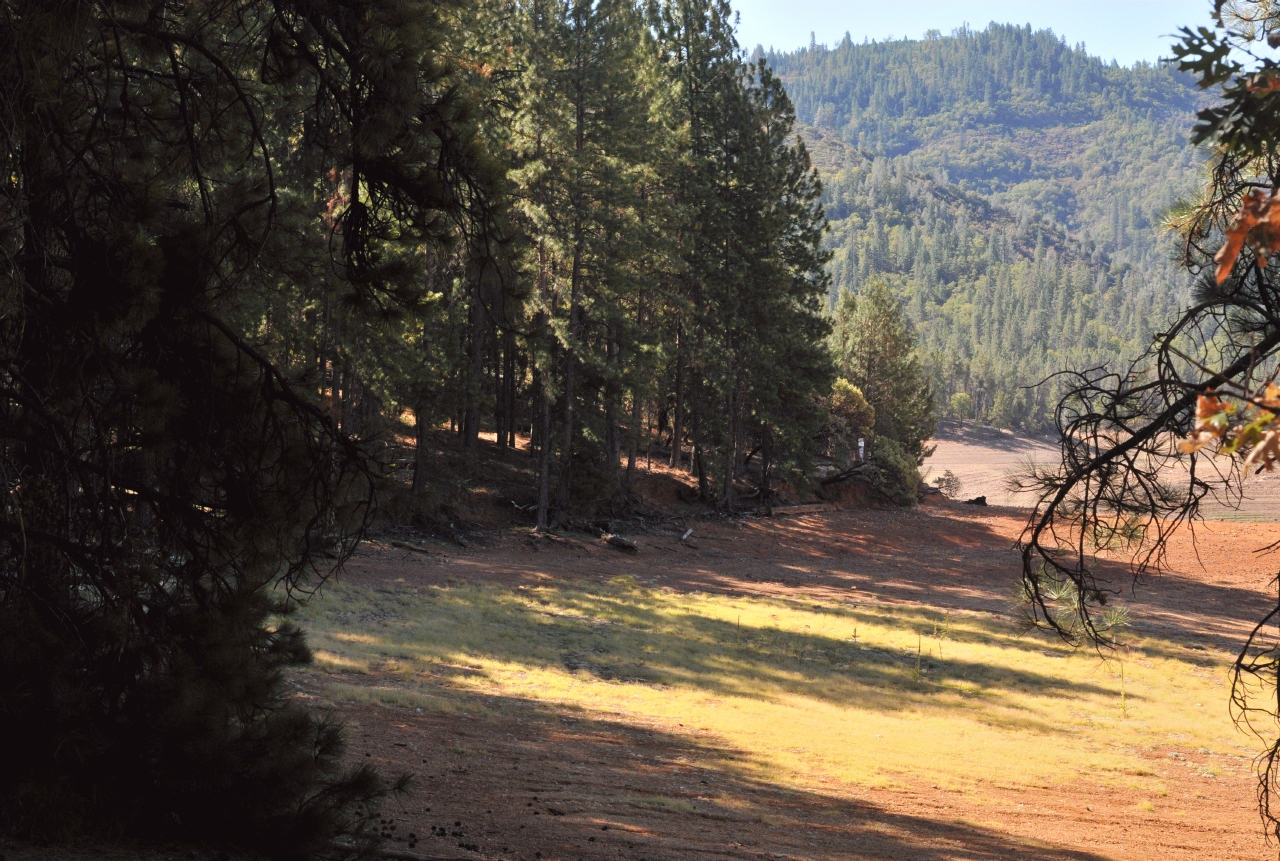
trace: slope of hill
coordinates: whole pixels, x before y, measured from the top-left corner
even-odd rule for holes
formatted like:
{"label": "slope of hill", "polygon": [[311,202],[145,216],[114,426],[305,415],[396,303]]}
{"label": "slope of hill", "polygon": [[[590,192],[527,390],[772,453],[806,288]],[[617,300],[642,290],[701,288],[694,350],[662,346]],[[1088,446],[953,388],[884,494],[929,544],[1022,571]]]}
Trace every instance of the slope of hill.
{"label": "slope of hill", "polygon": [[1033,392],[1023,388],[1059,370],[1117,363],[1138,353],[1188,296],[1189,280],[1177,267],[1174,243],[1160,231],[1161,216],[1178,198],[1195,192],[1202,156],[1186,142],[1194,112],[1206,99],[1187,78],[1163,67],[1106,65],[1052,35],[1020,27],[993,25],[983,32],[961,30],[945,38],[815,48],[768,57],[792,96],[823,178],[830,219],[833,289],[855,289],[868,277],[884,276],[902,297],[916,326],[944,409],[960,391],[973,397],[977,417],[997,424],[1035,429],[1046,426],[1056,395],[1052,385]]}

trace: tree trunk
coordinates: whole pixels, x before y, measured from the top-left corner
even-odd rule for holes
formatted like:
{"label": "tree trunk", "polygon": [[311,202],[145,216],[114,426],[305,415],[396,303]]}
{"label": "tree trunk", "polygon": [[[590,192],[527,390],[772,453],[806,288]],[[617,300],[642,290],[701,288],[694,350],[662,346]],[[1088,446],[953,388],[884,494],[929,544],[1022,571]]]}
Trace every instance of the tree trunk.
{"label": "tree trunk", "polygon": [[[562,526],[570,506],[571,482],[572,450],[574,431],[574,411],[576,356],[572,346],[564,350],[564,371],[562,447],[560,459],[560,472],[557,490],[557,518]],[[571,345],[576,336],[577,300],[577,290],[573,289],[571,295],[569,334]],[[576,285],[579,277],[579,258],[575,252],[573,281]]]}
{"label": "tree trunk", "polygon": [[724,453],[724,472],[721,497],[721,506],[726,509],[732,509],[735,503],[733,483],[736,478],[737,462],[737,452],[742,449],[740,445],[741,435],[741,422],[738,416],[738,400],[732,393],[727,400],[726,406],[729,419],[729,431],[726,437]]}
{"label": "tree trunk", "polygon": [[629,433],[629,448],[625,482],[628,489],[633,486],[638,454],[638,444],[642,419],[641,404],[638,396],[634,391]]}
{"label": "tree trunk", "polygon": [[528,453],[530,458],[536,458],[539,452],[545,445],[541,422],[544,397],[541,372],[535,365],[532,375],[532,385],[533,393],[530,417],[530,441]]}
{"label": "tree trunk", "polygon": [[503,372],[504,396],[506,423],[506,439],[499,442],[507,447],[514,449],[516,444],[516,378],[515,374],[516,364],[515,356],[516,350],[515,335],[513,331],[509,329],[504,334],[504,347],[503,351],[504,363]]}
{"label": "tree trunk", "polygon": [[[574,247],[571,274],[571,287],[568,314],[568,343],[565,349],[563,404],[563,446],[557,496],[557,519],[562,524],[566,521],[571,499],[571,482],[572,448],[574,433],[574,408],[579,320],[582,285],[582,271],[585,236],[582,213],[584,203],[579,195],[573,202],[575,212],[573,229]],[[586,104],[585,85],[580,76],[575,83],[575,152],[582,153],[585,148]],[[585,14],[584,8],[575,6],[575,16]]]}
{"label": "tree trunk", "polygon": [[499,454],[502,455],[508,444],[508,429],[510,421],[508,408],[507,391],[509,372],[509,364],[507,354],[508,342],[505,333],[501,339],[495,338],[495,345],[498,353],[494,365],[494,407],[495,439]]}
{"label": "tree trunk", "polygon": [[618,479],[621,444],[620,431],[618,421],[620,388],[616,376],[619,352],[618,344],[614,325],[610,325],[606,348],[606,360],[607,374],[604,394],[606,439],[605,443],[606,473],[615,487]]}
{"label": "tree trunk", "polygon": [[[551,468],[552,448],[549,444],[551,437],[551,404],[543,383],[538,391],[537,436],[539,440],[538,459],[538,493],[536,523],[536,528],[541,531],[547,529],[549,524],[550,476]],[[535,369],[535,376],[542,376],[537,374]]]}
{"label": "tree trunk", "polygon": [[427,487],[429,468],[428,448],[429,444],[429,409],[427,403],[421,399],[414,407],[415,425],[414,475],[412,481],[412,494],[416,496],[424,494]]}
{"label": "tree trunk", "polygon": [[678,468],[681,464],[681,451],[684,415],[684,385],[685,387],[682,335],[680,324],[677,324],[676,339],[676,382],[675,405],[672,429],[672,444],[669,465],[673,468]]}
{"label": "tree trunk", "polygon": [[761,475],[759,499],[760,504],[767,504],[771,490],[770,485],[770,474],[772,463],[772,448],[770,438],[767,431],[762,445],[761,460]]}
{"label": "tree trunk", "polygon": [[478,458],[481,408],[481,394],[483,387],[484,325],[484,315],[478,282],[473,292],[470,310],[470,339],[466,405],[463,421],[463,447],[465,459],[468,467],[472,466]]}
{"label": "tree trunk", "polygon": [[736,469],[736,446],[730,433],[730,439],[726,442],[723,455],[724,459],[724,471],[722,484],[720,504],[725,509],[732,509],[734,504],[733,485]]}
{"label": "tree trunk", "polygon": [[697,477],[700,500],[705,501],[709,500],[708,477],[705,469],[703,456],[700,444],[695,437],[691,459],[691,468]]}

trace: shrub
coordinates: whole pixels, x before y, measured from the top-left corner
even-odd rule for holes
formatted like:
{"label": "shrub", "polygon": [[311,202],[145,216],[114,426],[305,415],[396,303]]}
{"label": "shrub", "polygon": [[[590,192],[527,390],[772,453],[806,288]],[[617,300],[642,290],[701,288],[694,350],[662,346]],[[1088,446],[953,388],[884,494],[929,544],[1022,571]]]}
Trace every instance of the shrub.
{"label": "shrub", "polygon": [[945,495],[949,498],[955,499],[960,495],[962,488],[962,481],[950,470],[946,470],[943,474],[937,477],[933,480],[933,484]]}
{"label": "shrub", "polygon": [[866,400],[861,390],[846,380],[842,378],[836,380],[829,395],[822,400],[826,413],[826,419],[821,436],[822,452],[841,464],[847,463],[856,453],[858,439],[869,437],[875,424],[875,411]]}
{"label": "shrub", "polygon": [[952,417],[969,420],[975,419],[976,411],[976,406],[972,397],[964,392],[957,392],[951,396],[949,407],[949,411]]}
{"label": "shrub", "polygon": [[879,496],[896,505],[911,506],[917,502],[917,492],[921,479],[914,460],[894,439],[880,436],[874,442],[870,468],[866,472],[866,481]]}

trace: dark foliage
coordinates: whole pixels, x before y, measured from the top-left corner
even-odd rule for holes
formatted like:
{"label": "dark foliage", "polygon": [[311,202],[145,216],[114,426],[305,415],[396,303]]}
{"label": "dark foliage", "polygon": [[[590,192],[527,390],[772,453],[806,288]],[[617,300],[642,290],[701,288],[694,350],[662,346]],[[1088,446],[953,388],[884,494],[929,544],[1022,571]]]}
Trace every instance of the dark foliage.
{"label": "dark foliage", "polygon": [[[350,552],[370,513],[377,470],[364,445],[341,432],[308,383],[287,362],[270,311],[284,284],[304,270],[384,309],[414,301],[417,275],[396,261],[395,243],[440,244],[479,180],[464,115],[433,52],[434,5],[384,0],[214,0],[198,3],[3,0],[0,8],[0,552],[0,824],[31,837],[58,837],[75,831],[163,833],[246,845],[279,857],[306,857],[340,833],[359,839],[386,786],[369,767],[343,771],[341,727],[291,700],[282,672],[310,660],[301,632],[285,619],[296,596],[316,586]],[[331,256],[323,218],[333,175],[345,175],[347,198],[332,212],[342,246]],[[397,29],[412,45],[387,39]]]}

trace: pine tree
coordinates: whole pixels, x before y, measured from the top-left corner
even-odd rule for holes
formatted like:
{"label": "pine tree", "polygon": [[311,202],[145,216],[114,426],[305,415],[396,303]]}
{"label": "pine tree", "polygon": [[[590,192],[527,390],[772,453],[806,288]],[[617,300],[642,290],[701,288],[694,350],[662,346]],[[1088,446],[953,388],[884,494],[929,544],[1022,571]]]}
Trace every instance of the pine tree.
{"label": "pine tree", "polygon": [[[673,464],[677,462],[688,409],[693,450],[691,461],[703,497],[731,507],[745,451],[763,451],[762,487],[766,490],[775,458],[806,455],[822,419],[813,396],[830,384],[830,371],[821,343],[826,331],[819,300],[826,293],[825,256],[818,247],[825,222],[819,201],[820,189],[803,146],[793,136],[794,116],[785,92],[764,63],[748,66],[739,58],[726,3],[684,0],[650,8],[672,86],[671,110],[683,169],[671,181],[681,245],[680,291],[669,307],[675,331]],[[718,473],[719,489],[711,491],[711,471]]]}
{"label": "pine tree", "polygon": [[[641,20],[634,6],[625,1],[532,3],[522,10],[521,48],[525,66],[520,86],[520,108],[513,121],[514,166],[511,175],[518,225],[527,238],[528,251],[524,268],[533,285],[526,310],[536,333],[532,346],[539,378],[539,526],[547,525],[553,505],[559,520],[566,519],[577,495],[585,501],[608,499],[616,492],[622,381],[621,360],[641,357],[644,335],[635,325],[638,298],[648,285],[646,259],[654,248],[659,225],[641,213],[652,150],[648,92],[645,87],[646,48]],[[558,473],[554,501],[551,490],[553,456]],[[603,441],[602,450],[587,451],[591,439]],[[575,475],[586,492],[574,494]]]}
{"label": "pine tree", "polygon": [[873,279],[865,283],[858,294],[842,291],[834,309],[831,349],[840,374],[861,391],[875,412],[875,431],[877,435],[894,441],[917,465],[921,465],[930,450],[926,444],[936,429],[935,407],[931,388],[915,348],[915,336],[900,303],[883,280]]}
{"label": "pine tree", "polygon": [[283,858],[307,858],[339,833],[362,835],[384,786],[369,767],[344,772],[341,729],[288,696],[282,672],[310,659],[302,635],[286,618],[295,600],[351,551],[370,513],[378,471],[368,451],[343,428],[359,424],[332,395],[356,386],[353,342],[341,319],[393,319],[422,300],[427,286],[414,260],[449,241],[484,178],[467,113],[442,54],[435,3],[368,0],[342,2],[20,2],[0,4],[0,295],[0,365],[0,461],[5,497],[0,523],[0,820],[30,836],[56,836],[78,828],[155,833],[181,828],[184,837],[244,844]]}

